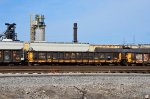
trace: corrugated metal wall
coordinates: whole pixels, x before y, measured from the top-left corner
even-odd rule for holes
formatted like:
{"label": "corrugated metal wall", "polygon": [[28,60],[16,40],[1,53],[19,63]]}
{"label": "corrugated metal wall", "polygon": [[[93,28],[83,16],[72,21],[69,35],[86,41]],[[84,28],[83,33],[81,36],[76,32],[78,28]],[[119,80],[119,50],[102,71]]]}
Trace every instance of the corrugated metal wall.
{"label": "corrugated metal wall", "polygon": [[50,43],[44,42],[46,43],[42,42],[44,43],[30,43],[29,48],[37,51],[89,51],[89,44],[81,44],[77,43],[79,44],[69,43]]}
{"label": "corrugated metal wall", "polygon": [[0,49],[22,49],[24,46],[24,42],[0,42]]}

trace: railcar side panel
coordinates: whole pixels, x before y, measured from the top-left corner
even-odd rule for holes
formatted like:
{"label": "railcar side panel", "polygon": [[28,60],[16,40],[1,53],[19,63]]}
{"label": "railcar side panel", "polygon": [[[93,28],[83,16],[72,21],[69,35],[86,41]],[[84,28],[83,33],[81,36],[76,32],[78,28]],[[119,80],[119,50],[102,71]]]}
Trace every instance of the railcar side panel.
{"label": "railcar side panel", "polygon": [[3,51],[0,51],[0,62],[3,62]]}
{"label": "railcar side panel", "polygon": [[52,56],[52,52],[47,52],[47,62],[52,62],[53,57]]}
{"label": "railcar side panel", "polygon": [[22,63],[23,60],[24,62],[24,54],[22,50],[7,50],[3,49],[5,50],[0,50],[0,65],[8,64],[6,65],[13,64],[17,64],[15,63],[19,64],[17,63]]}
{"label": "railcar side panel", "polygon": [[4,51],[4,62],[12,62],[13,58],[12,60],[12,51],[8,50]]}
{"label": "railcar side panel", "polygon": [[[141,53],[131,52],[56,52],[38,51],[29,51],[28,54],[28,58],[29,62],[33,62],[46,63],[46,62],[50,63],[73,64],[106,64],[104,63],[112,64],[110,63],[118,64],[122,62],[124,65],[127,64],[137,64],[146,63],[150,63],[150,55],[149,53],[145,53],[139,52]],[[7,55],[3,58],[7,59],[6,56],[10,56],[11,58],[11,53],[9,53],[6,51],[3,53]],[[3,55],[4,54],[0,52],[0,55]],[[1,56],[0,57],[0,59],[2,59]],[[17,60],[17,57],[16,58]]]}
{"label": "railcar side panel", "polygon": [[22,59],[23,55],[22,51],[13,51],[13,62],[21,62],[21,57]]}

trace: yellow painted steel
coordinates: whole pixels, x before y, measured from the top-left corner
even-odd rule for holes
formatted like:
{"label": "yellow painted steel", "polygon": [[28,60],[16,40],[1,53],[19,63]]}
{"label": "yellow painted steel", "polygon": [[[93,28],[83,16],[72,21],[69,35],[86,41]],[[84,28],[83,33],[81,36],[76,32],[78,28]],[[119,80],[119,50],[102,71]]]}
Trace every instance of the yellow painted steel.
{"label": "yellow painted steel", "polygon": [[87,60],[83,60],[84,63],[87,63],[89,61]]}
{"label": "yellow painted steel", "polygon": [[39,60],[37,61],[41,63],[46,62],[46,60]]}
{"label": "yellow painted steel", "polygon": [[101,63],[104,63],[106,61],[104,60],[100,60]]}
{"label": "yellow painted steel", "polygon": [[33,52],[28,52],[28,61],[30,62],[34,62],[33,57]]}
{"label": "yellow painted steel", "polygon": [[28,49],[29,51],[29,43],[24,43],[24,48],[23,49],[27,51]]}
{"label": "yellow painted steel", "polygon": [[60,63],[63,63],[65,61],[63,60],[59,60]]}
{"label": "yellow painted steel", "polygon": [[77,61],[75,60],[71,60],[72,63],[75,63]]}
{"label": "yellow painted steel", "polygon": [[69,63],[71,61],[69,60],[64,60],[64,62]]}
{"label": "yellow painted steel", "polygon": [[113,60],[106,60],[107,63],[113,63]]}
{"label": "yellow painted steel", "polygon": [[94,63],[94,60],[89,60],[89,63]]}
{"label": "yellow painted steel", "polygon": [[132,61],[132,53],[127,53],[126,56],[129,63]]}
{"label": "yellow painted steel", "polygon": [[119,53],[119,57],[118,61],[122,62],[121,61],[122,57],[122,53]]}
{"label": "yellow painted steel", "polygon": [[54,62],[60,62],[57,60],[51,60]]}
{"label": "yellow painted steel", "polygon": [[52,62],[52,60],[50,59],[48,59],[47,62]]}
{"label": "yellow painted steel", "polygon": [[98,63],[99,63],[99,60],[96,60],[93,62]]}
{"label": "yellow painted steel", "polygon": [[81,63],[82,61],[83,60],[78,60],[75,62]]}

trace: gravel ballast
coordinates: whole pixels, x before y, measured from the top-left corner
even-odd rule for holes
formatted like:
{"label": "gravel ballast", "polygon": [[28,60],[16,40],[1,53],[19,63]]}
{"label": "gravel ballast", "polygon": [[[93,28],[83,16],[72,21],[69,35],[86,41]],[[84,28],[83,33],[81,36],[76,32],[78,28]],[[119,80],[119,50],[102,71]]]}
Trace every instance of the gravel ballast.
{"label": "gravel ballast", "polygon": [[0,74],[0,99],[144,99],[150,96],[150,74],[118,74],[120,73],[110,74],[112,73],[106,74],[101,73],[99,74],[82,74],[80,73],[76,74],[71,73],[67,74]]}

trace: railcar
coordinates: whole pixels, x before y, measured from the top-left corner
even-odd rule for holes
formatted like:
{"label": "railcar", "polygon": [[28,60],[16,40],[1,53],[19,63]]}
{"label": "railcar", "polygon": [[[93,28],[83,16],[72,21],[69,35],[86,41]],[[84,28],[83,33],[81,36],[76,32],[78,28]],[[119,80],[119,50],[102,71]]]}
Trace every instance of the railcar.
{"label": "railcar", "polygon": [[19,50],[15,49],[17,50],[5,49],[4,50],[0,50],[0,65],[11,65],[9,64],[14,65],[15,65],[23,63],[24,58],[22,57],[24,57],[23,50]]}
{"label": "railcar", "polygon": [[15,65],[24,63],[24,61],[25,57],[23,56],[25,56],[24,51],[23,47],[24,49],[24,42],[18,41],[0,41],[0,65]]}
{"label": "railcar", "polygon": [[97,65],[112,64],[116,64],[120,63],[120,52],[60,52],[56,51],[58,52],[52,51],[30,51],[26,52],[28,53],[28,62],[31,64],[44,64],[48,63],[53,64],[63,64],[68,65],[66,64],[71,65],[69,64],[74,65],[72,64],[81,65]]}
{"label": "railcar", "polygon": [[150,49],[148,48],[138,48],[134,49],[129,49],[124,51],[126,54],[127,61],[129,65],[149,65],[150,63]]}
{"label": "railcar", "polygon": [[109,48],[96,48],[94,52],[77,52],[59,51],[28,51],[27,53],[27,57],[28,63],[32,64],[54,64],[61,65],[59,64],[68,65],[101,65],[108,65],[112,64],[117,65],[146,65],[150,64],[150,49],[144,49],[139,48],[133,49]]}
{"label": "railcar", "polygon": [[149,65],[150,63],[150,49],[148,48],[142,48],[130,49],[112,48],[96,48],[94,52],[86,51],[68,52],[70,51],[25,51],[22,49],[1,49],[0,52],[0,65],[12,65],[25,64],[29,63],[29,65],[39,64],[62,65],[108,65],[112,64],[117,65]]}

